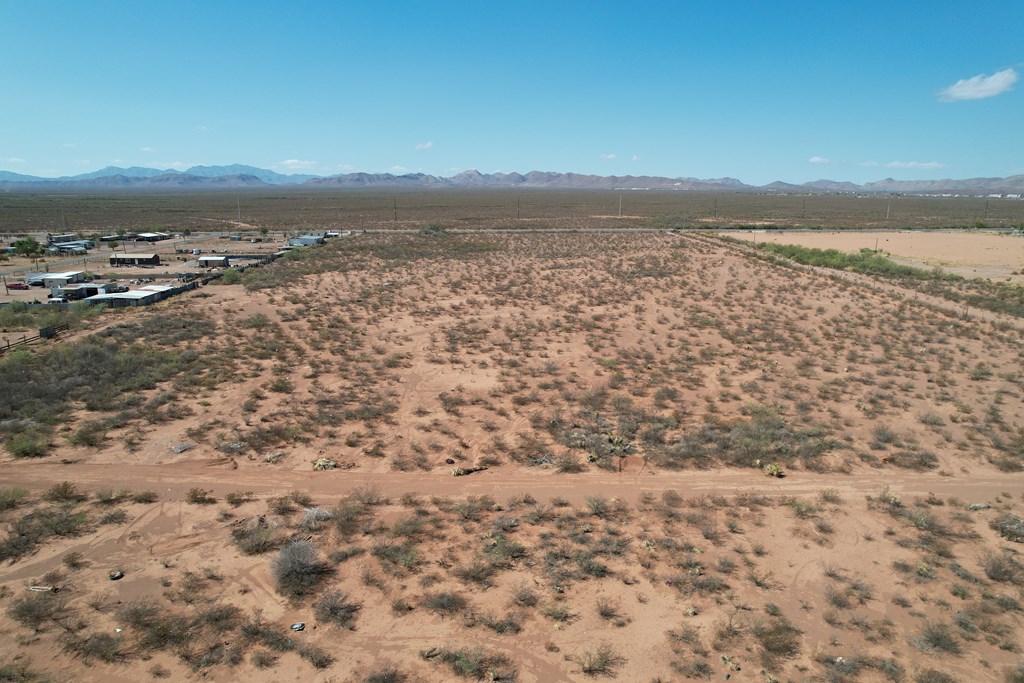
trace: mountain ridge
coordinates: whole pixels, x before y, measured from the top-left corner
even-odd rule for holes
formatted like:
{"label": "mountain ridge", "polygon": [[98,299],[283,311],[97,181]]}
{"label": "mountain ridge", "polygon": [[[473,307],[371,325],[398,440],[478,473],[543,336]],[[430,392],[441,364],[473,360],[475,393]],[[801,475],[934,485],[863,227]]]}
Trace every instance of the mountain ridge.
{"label": "mountain ridge", "polygon": [[731,191],[797,194],[824,193],[991,194],[1024,194],[1024,175],[965,179],[897,180],[890,178],[861,184],[824,179],[799,184],[777,181],[759,186],[749,185],[730,177],[706,179],[639,175],[610,176],[544,171],[483,173],[475,169],[468,169],[449,177],[420,173],[401,174],[356,172],[324,176],[308,174],[287,174],[242,164],[230,164],[219,166],[194,166],[185,170],[110,166],[89,173],[51,178],[0,171],[0,189],[6,190],[115,188],[120,189],[193,189],[293,187],[323,188],[464,189],[510,189],[661,190],[699,192]]}

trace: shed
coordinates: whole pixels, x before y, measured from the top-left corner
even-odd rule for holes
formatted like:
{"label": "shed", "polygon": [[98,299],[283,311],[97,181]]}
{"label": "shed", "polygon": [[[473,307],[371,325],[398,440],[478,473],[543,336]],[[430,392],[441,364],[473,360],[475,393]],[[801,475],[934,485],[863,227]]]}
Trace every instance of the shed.
{"label": "shed", "polygon": [[319,245],[324,243],[324,237],[313,235],[306,235],[304,236],[296,237],[289,240],[289,245],[294,246],[312,246]]}
{"label": "shed", "polygon": [[197,260],[200,267],[205,268],[224,267],[228,267],[229,263],[229,256],[200,256]]}
{"label": "shed", "polygon": [[47,288],[62,287],[68,284],[80,282],[84,281],[85,275],[84,271],[70,271],[66,272],[45,273],[42,278],[43,286]]}
{"label": "shed", "polygon": [[110,257],[110,266],[119,266],[160,265],[160,258],[158,254],[112,254]]}
{"label": "shed", "polygon": [[52,296],[65,298],[71,301],[75,301],[98,295],[107,293],[107,284],[101,283],[78,283],[76,284],[71,284],[51,290]]}
{"label": "shed", "polygon": [[139,233],[136,238],[138,240],[153,242],[170,239],[171,235],[167,233],[159,232],[147,232],[145,233]]}
{"label": "shed", "polygon": [[111,307],[132,307],[146,305],[161,301],[183,289],[162,285],[148,285],[138,289],[124,292],[99,294],[84,300],[91,304],[105,304]]}

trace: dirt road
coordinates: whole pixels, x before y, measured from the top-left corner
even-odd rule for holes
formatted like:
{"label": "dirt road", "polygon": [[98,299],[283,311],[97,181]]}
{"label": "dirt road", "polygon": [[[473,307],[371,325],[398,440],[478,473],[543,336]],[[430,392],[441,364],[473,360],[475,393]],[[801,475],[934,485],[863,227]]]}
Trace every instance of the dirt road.
{"label": "dirt road", "polygon": [[679,471],[593,472],[578,474],[557,474],[549,470],[526,471],[490,470],[456,478],[447,474],[394,472],[376,473],[342,471],[304,472],[273,470],[237,470],[220,460],[162,465],[135,465],[44,462],[7,462],[0,465],[0,478],[4,485],[43,489],[66,479],[91,490],[103,487],[157,490],[164,498],[181,499],[193,488],[209,489],[218,497],[233,491],[250,491],[259,495],[275,495],[295,489],[308,491],[322,504],[338,499],[357,487],[372,485],[391,498],[407,493],[443,496],[491,495],[499,501],[517,493],[529,493],[542,502],[557,496],[578,504],[589,496],[600,495],[634,502],[644,491],[657,495],[670,488],[687,497],[715,494],[732,495],[746,491],[776,496],[808,496],[830,487],[850,497],[876,494],[886,485],[895,494],[908,499],[933,493],[941,497],[958,497],[965,502],[986,501],[1005,491],[1017,495],[1024,492],[1024,473],[977,476],[955,476],[887,470],[850,475],[797,472],[781,479],[766,477],[756,470]]}

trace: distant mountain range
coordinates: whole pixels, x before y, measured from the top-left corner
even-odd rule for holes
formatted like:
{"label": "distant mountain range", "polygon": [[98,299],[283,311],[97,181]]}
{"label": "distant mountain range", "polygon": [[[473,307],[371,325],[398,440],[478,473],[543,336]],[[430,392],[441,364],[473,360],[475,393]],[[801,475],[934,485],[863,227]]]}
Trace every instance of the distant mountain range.
{"label": "distant mountain range", "polygon": [[287,186],[312,188],[453,189],[556,189],[631,190],[636,189],[723,192],[756,192],[786,194],[844,193],[969,194],[1024,194],[1024,175],[1001,178],[987,178],[902,181],[890,178],[861,185],[824,179],[801,184],[792,184],[778,181],[762,186],[748,185],[734,178],[700,179],[689,177],[672,178],[653,176],[603,176],[568,173],[545,172],[484,174],[472,169],[447,178],[428,174],[352,173],[329,176],[298,174],[286,175],[271,170],[237,164],[223,166],[195,166],[184,171],[138,167],[123,168],[110,166],[90,173],[56,178],[45,178],[0,171],[0,191],[28,191],[72,189],[151,190],[190,190]]}

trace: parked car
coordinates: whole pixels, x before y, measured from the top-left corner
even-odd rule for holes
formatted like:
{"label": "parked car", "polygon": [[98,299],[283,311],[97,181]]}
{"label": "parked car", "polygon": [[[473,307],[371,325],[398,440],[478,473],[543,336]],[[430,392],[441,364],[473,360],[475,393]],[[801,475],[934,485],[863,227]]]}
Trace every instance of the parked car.
{"label": "parked car", "polygon": [[47,304],[63,304],[68,303],[68,299],[61,297],[54,297],[56,298],[51,298],[47,300]]}
{"label": "parked car", "polygon": [[30,286],[26,283],[17,282],[13,283],[10,283],[7,285],[8,289],[17,290],[29,290]]}

